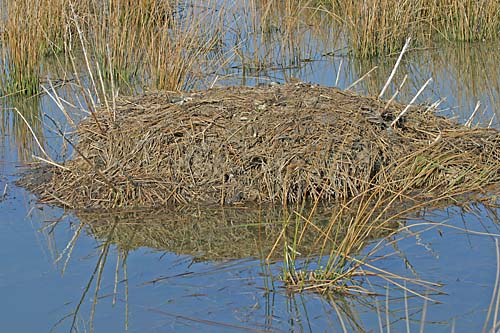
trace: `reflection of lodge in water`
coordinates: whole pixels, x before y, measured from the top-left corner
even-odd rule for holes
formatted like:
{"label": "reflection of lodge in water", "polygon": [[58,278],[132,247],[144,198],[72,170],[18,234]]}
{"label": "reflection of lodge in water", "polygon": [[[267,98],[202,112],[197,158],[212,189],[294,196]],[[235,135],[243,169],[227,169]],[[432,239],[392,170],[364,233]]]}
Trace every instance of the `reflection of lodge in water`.
{"label": "reflection of lodge in water", "polygon": [[[330,222],[336,211],[324,208],[314,212],[313,218],[308,222],[309,209],[305,209],[301,212],[287,211],[280,207],[263,209],[253,208],[203,208],[191,206],[178,208],[173,211],[132,211],[117,213],[77,213],[79,219],[88,226],[88,230],[97,239],[114,243],[122,250],[131,250],[141,247],[147,247],[158,250],[190,255],[199,260],[216,260],[266,256],[272,252],[274,257],[282,257],[282,246],[284,239],[292,240],[298,223],[298,231],[306,230],[298,247],[298,251],[303,255],[319,254],[325,240],[317,227],[325,231],[329,229],[331,241],[324,250],[328,251],[336,241],[342,242],[351,216],[344,216],[341,223],[336,223],[331,229]],[[397,229],[398,221],[396,220],[377,229],[368,222],[366,228],[372,228],[370,237],[361,240],[357,250],[361,250],[368,240],[379,238],[388,235]],[[276,250],[271,251],[276,244]],[[286,232],[282,232],[286,225]]]}

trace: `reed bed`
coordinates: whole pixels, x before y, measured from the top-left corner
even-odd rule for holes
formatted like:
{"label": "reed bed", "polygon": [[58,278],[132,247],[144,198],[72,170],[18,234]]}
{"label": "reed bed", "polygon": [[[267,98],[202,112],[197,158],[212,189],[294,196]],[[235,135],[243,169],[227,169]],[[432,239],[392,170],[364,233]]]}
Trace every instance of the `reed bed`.
{"label": "reed bed", "polygon": [[2,5],[1,35],[4,72],[2,88],[3,94],[20,92],[31,95],[40,92],[41,68],[47,57],[58,55],[65,62],[73,64],[72,72],[91,71],[91,79],[101,77],[108,86],[116,85],[133,86],[140,90],[145,86],[161,89],[179,90],[191,88],[193,82],[204,79],[205,74],[220,67],[219,60],[223,58],[214,55],[221,36],[220,12],[225,12],[223,5],[204,1],[203,5],[186,5],[181,1],[165,1],[147,0],[135,2],[126,0],[112,1],[99,1],[89,0],[78,2],[69,0],[47,1],[6,1]]}
{"label": "reed bed", "polygon": [[210,70],[210,62],[216,63],[219,58],[211,56],[220,38],[219,11],[225,10],[209,1],[204,3],[203,8],[196,6],[183,6],[183,1],[166,1],[146,0],[138,3],[129,1],[95,2],[89,18],[79,15],[75,15],[75,21],[80,23],[79,29],[87,36],[87,49],[92,51],[88,58],[97,62],[100,70],[108,79],[112,75],[117,82],[171,90],[186,90],[205,73],[203,68]]}
{"label": "reed bed", "polygon": [[403,2],[390,0],[377,1],[373,0],[361,1],[324,0],[322,8],[332,16],[336,21],[341,22],[346,36],[346,42],[355,56],[362,58],[387,55],[398,51],[408,36],[412,36],[419,47],[427,47],[431,42],[442,41],[464,41],[468,42],[490,40],[494,41],[499,38],[500,28],[500,3],[494,0],[478,1],[462,0],[458,1],[448,0],[424,0]]}
{"label": "reed bed", "polygon": [[[422,0],[410,2],[384,1],[294,1],[248,0],[233,4],[218,1],[196,2],[143,0],[137,2],[125,1],[87,1],[56,0],[21,1],[3,0],[1,29],[3,73],[2,89],[4,93],[21,92],[32,94],[39,92],[41,76],[40,68],[47,56],[63,54],[68,62],[79,64],[87,62],[98,64],[93,75],[98,78],[100,72],[108,83],[113,79],[117,85],[132,86],[141,91],[144,86],[172,90],[187,90],[201,83],[208,87],[216,77],[231,75],[230,67],[239,67],[249,78],[272,68],[293,68],[315,57],[318,50],[330,52],[332,45],[346,46],[356,57],[384,56],[398,51],[406,38],[413,35],[414,44],[425,47],[435,40],[471,41],[494,40],[498,38],[500,5],[497,1],[430,1]],[[82,44],[90,52],[85,57],[80,53]],[[286,72],[285,77],[293,76]]]}
{"label": "reed bed", "polygon": [[0,2],[0,22],[1,64],[3,68],[1,78],[2,86],[0,90],[3,94],[19,93],[25,95],[33,95],[40,92],[39,87],[40,81],[44,72],[43,68],[46,58],[54,55],[63,53],[71,35],[71,31],[67,9],[71,1],[67,0],[7,1]]}
{"label": "reed bed", "polygon": [[19,91],[28,94],[33,94],[38,92],[39,79],[39,70],[41,55],[41,47],[44,39],[38,23],[40,21],[39,12],[34,8],[30,11],[25,11],[25,7],[29,6],[30,1],[15,1],[0,5],[2,12],[0,13],[4,24],[2,28],[2,66],[4,67],[2,71],[2,94]]}
{"label": "reed bed", "polygon": [[342,24],[342,28],[345,32],[347,43],[352,53],[357,57],[363,58],[386,55],[400,50],[406,38],[417,34],[426,33],[419,31],[419,24],[424,20],[423,1],[399,1],[387,0],[379,1],[370,0],[366,1],[334,1],[328,2],[327,11],[338,21]]}

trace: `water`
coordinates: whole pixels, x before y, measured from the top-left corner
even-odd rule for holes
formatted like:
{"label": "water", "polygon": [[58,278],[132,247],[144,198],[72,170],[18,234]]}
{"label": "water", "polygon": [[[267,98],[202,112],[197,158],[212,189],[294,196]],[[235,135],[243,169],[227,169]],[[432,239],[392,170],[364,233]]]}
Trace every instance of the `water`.
{"label": "water", "polygon": [[[64,117],[46,94],[40,97],[4,100],[1,119],[3,139],[0,143],[0,195],[6,194],[0,201],[0,313],[2,331],[17,332],[91,332],[188,332],[192,331],[215,332],[376,332],[383,331],[402,332],[409,324],[411,332],[418,332],[423,324],[426,332],[480,332],[484,326],[492,327],[491,319],[487,321],[490,302],[494,292],[497,269],[497,248],[495,242],[500,234],[497,211],[480,205],[421,212],[421,216],[404,222],[407,228],[393,239],[369,244],[364,253],[378,246],[380,259],[373,263],[378,269],[439,284],[433,292],[407,281],[408,288],[432,299],[428,302],[380,278],[364,279],[361,285],[380,294],[376,297],[349,296],[321,297],[313,293],[293,294],[286,291],[279,280],[282,264],[279,260],[269,266],[262,263],[258,254],[268,254],[271,244],[259,238],[259,225],[247,226],[221,219],[196,233],[196,224],[189,225],[185,220],[138,214],[135,220],[116,225],[102,217],[90,225],[86,219],[60,209],[37,204],[35,198],[15,184],[22,166],[40,151],[13,108],[26,115],[38,139],[46,141],[50,154],[62,160],[71,153],[44,115],[48,114],[64,124]],[[444,46],[408,53],[393,81],[392,92],[407,73],[409,78],[398,99],[407,103],[430,76],[434,82],[417,101],[429,104],[445,97],[441,107],[443,114],[467,121],[479,100],[481,106],[472,123],[497,126],[500,98],[500,69],[497,59],[499,44]],[[344,88],[376,66],[371,75],[353,88],[361,92],[378,94],[393,66],[395,58],[366,61],[353,60],[326,43],[319,46],[303,48],[296,64],[285,69],[264,71],[253,76],[243,75],[241,66],[226,70],[230,79],[221,79],[218,84],[281,81],[294,77],[305,81]],[[169,230],[184,231],[186,237],[169,238]],[[110,237],[115,227],[122,231],[122,238]]]}
{"label": "water", "polygon": [[[368,331],[378,331],[377,302],[385,322],[384,304],[387,298],[337,297],[329,300],[313,294],[289,294],[274,280],[274,290],[266,268],[257,259],[194,261],[192,256],[176,254],[176,249],[162,250],[140,247],[128,251],[121,245],[111,245],[104,261],[99,259],[104,241],[98,241],[84,230],[77,239],[68,260],[68,250],[58,259],[81,225],[77,219],[70,215],[57,222],[63,214],[62,210],[33,205],[30,195],[15,187],[7,176],[10,187],[7,198],[0,205],[3,217],[0,226],[0,263],[2,268],[0,279],[2,324],[5,330],[19,332],[70,331],[72,315],[82,299],[82,304],[74,325],[80,333],[93,330],[97,332],[120,331],[140,332],[191,331],[221,332],[226,331],[277,331],[320,332],[341,331],[342,321],[353,332],[356,324]],[[450,332],[454,323],[456,333],[481,331],[495,284],[496,264],[495,236],[477,235],[473,232],[500,234],[498,222],[480,210],[462,215],[462,211],[456,208],[432,213],[432,219],[443,224],[422,232],[418,238],[412,235],[383,250],[379,254],[397,250],[397,254],[376,262],[377,267],[398,274],[413,275],[401,258],[405,257],[421,279],[443,284],[439,290],[445,295],[429,295],[443,304],[428,303],[425,313],[425,331]],[[389,291],[389,316],[393,332],[405,328],[405,308],[401,290],[391,287]],[[408,299],[412,331],[418,331],[425,302],[419,296]],[[100,263],[103,267],[97,303],[92,316],[93,299],[98,277],[93,271],[99,271]],[[388,284],[377,279],[369,279],[382,294]],[[414,226],[401,236],[430,226]],[[271,266],[275,275],[279,273],[280,263]],[[92,278],[91,286],[85,296],[85,288]],[[12,165],[6,168],[7,175],[13,171]]]}

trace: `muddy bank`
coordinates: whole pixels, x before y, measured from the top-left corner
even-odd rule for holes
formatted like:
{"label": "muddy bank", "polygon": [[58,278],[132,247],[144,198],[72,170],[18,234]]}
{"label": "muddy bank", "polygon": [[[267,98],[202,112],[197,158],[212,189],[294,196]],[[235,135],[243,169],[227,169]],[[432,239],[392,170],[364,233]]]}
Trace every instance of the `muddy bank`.
{"label": "muddy bank", "polygon": [[397,123],[391,124],[406,106],[331,88],[301,83],[250,88],[233,87],[181,94],[166,92],[154,92],[134,97],[119,97],[113,110],[102,109],[81,123],[76,133],[78,142],[74,158],[64,163],[66,169],[50,166],[40,167],[22,181],[23,185],[37,194],[42,202],[76,208],[148,207],[194,203],[225,205],[268,203],[290,204],[307,200],[329,202],[353,197],[374,187],[383,186],[389,191],[409,193],[416,190],[424,195],[442,195],[451,191],[464,192],[497,183],[500,179],[499,131],[493,129],[469,128],[437,115],[431,109],[412,107]]}

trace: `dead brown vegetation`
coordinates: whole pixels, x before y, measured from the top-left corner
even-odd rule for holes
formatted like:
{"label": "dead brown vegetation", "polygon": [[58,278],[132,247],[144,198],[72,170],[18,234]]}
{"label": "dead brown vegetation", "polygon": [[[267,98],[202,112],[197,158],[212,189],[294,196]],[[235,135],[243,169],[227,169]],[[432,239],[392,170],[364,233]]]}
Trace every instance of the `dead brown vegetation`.
{"label": "dead brown vegetation", "polygon": [[79,140],[74,158],[64,164],[65,169],[54,166],[42,168],[24,180],[25,185],[38,194],[43,202],[75,208],[106,208],[138,206],[146,207],[193,203],[228,205],[246,203],[294,203],[311,200],[328,202],[359,196],[371,188],[384,187],[384,193],[449,196],[479,189],[500,181],[499,131],[492,129],[470,128],[434,114],[433,110],[413,106],[397,123],[392,124],[405,106],[330,88],[300,83],[252,88],[232,87],[181,94],[165,92],[154,92],[135,97],[121,97],[116,102],[116,108],[110,112],[103,110],[81,123],[77,132]]}

